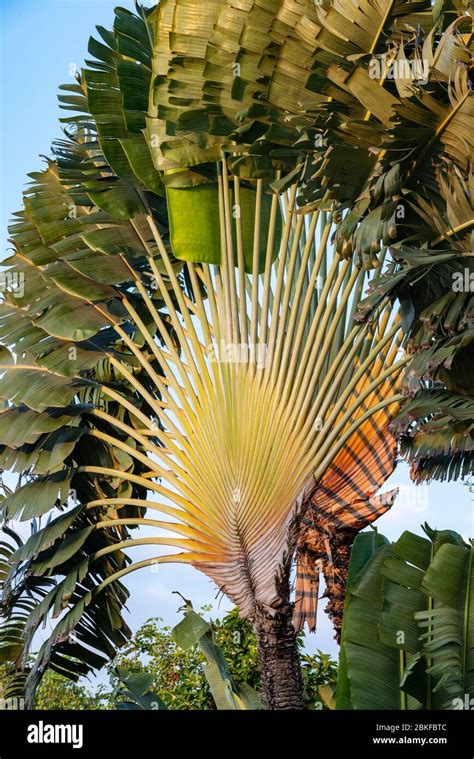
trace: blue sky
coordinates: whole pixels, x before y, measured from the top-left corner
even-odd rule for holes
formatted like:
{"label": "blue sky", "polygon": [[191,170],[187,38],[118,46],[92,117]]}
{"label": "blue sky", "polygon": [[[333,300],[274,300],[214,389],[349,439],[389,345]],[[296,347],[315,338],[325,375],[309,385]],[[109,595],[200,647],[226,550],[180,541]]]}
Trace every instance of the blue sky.
{"label": "blue sky", "polygon": [[[21,196],[27,173],[41,169],[42,165],[40,154],[48,154],[51,140],[61,136],[58,121],[60,113],[56,98],[58,85],[73,81],[69,75],[69,65],[75,62],[79,69],[87,55],[87,42],[96,24],[110,26],[114,9],[119,3],[108,0],[0,0],[1,36],[1,144],[2,190],[0,198],[3,242],[10,213],[20,208]],[[133,7],[130,2],[124,2],[125,7]]]}
{"label": "blue sky", "polygon": [[[113,22],[113,9],[118,3],[111,0],[0,0],[1,34],[1,117],[0,128],[2,176],[0,185],[1,223],[3,252],[7,249],[7,225],[11,213],[21,207],[21,191],[25,184],[28,172],[39,170],[42,166],[41,154],[48,154],[51,141],[60,136],[59,109],[56,98],[58,84],[70,82],[69,67],[74,63],[80,68],[87,53],[87,41],[97,23],[109,29]],[[386,485],[387,489],[396,485],[402,486],[399,501],[378,523],[379,530],[394,540],[405,528],[420,532],[420,524],[426,521],[433,527],[455,529],[467,537],[474,534],[472,496],[462,484],[436,484],[416,489],[410,482],[407,466],[401,464]],[[177,609],[181,602],[171,591],[178,590],[195,604],[214,603],[217,612],[216,589],[206,577],[190,567],[166,565],[154,572],[148,568],[132,574],[126,581],[131,593],[129,622],[134,630],[150,616],[161,616],[172,625],[178,621]],[[322,613],[318,633],[308,637],[308,648],[336,653],[331,627]],[[135,549],[132,557],[137,560],[153,554],[144,549]],[[220,608],[224,610],[231,607],[224,598]],[[133,9],[133,3],[124,0],[122,6]]]}

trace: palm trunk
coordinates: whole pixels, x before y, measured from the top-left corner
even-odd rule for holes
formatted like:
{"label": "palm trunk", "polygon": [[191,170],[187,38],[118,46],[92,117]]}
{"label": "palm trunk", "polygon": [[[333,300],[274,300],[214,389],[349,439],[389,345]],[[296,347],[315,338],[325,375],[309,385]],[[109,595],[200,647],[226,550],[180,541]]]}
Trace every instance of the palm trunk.
{"label": "palm trunk", "polygon": [[300,710],[304,709],[302,677],[295,630],[292,622],[292,611],[290,606],[277,612],[274,616],[262,607],[258,609],[255,617],[254,626],[257,638],[258,653],[261,675],[261,685],[263,701],[267,709],[276,710]]}
{"label": "palm trunk", "polygon": [[283,570],[278,587],[280,602],[275,608],[269,609],[259,603],[256,608],[253,622],[256,635],[261,678],[262,699],[267,709],[276,710],[304,710],[303,685],[296,633],[293,623],[293,606],[290,602],[289,563]]}

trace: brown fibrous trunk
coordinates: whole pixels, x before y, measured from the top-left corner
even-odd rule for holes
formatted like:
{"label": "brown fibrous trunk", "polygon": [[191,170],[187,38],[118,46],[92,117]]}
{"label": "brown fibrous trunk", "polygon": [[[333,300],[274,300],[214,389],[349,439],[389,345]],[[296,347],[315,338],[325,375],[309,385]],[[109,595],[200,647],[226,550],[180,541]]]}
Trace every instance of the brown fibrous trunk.
{"label": "brown fibrous trunk", "polygon": [[269,610],[262,606],[256,608],[254,626],[257,638],[258,654],[261,676],[262,699],[266,708],[273,710],[304,710],[303,687],[296,633],[292,620],[292,607],[288,604],[277,610]]}
{"label": "brown fibrous trunk", "polygon": [[334,627],[336,641],[340,645],[347,582],[351,549],[359,530],[337,523],[333,523],[328,515],[319,513],[317,509],[313,507],[309,512],[309,516],[302,520],[302,528],[299,538],[299,551],[307,554],[310,565],[316,568],[317,572],[321,571],[324,577],[326,588],[324,595],[328,600],[325,610],[329,617]]}
{"label": "brown fibrous trunk", "polygon": [[261,693],[264,706],[271,710],[305,710],[303,682],[297,636],[293,621],[294,604],[290,600],[290,573],[299,530],[299,519],[307,501],[313,497],[316,485],[313,477],[309,477],[297,502],[293,519],[288,529],[288,549],[284,554],[282,563],[275,578],[275,596],[271,606],[256,601],[253,611],[252,619],[257,641],[257,647],[261,679]]}
{"label": "brown fibrous trunk", "polygon": [[293,622],[293,605],[290,601],[290,578],[291,554],[288,554],[276,580],[277,600],[271,607],[256,603],[253,622],[257,640],[257,646],[261,677],[261,685],[262,699],[266,708],[273,710],[304,710],[303,685],[297,639],[297,635]]}
{"label": "brown fibrous trunk", "polygon": [[357,532],[348,529],[333,533],[330,539],[330,548],[333,562],[322,562],[322,569],[326,585],[326,595],[329,600],[325,609],[334,627],[336,640],[339,645],[342,631],[344,609],[346,590],[351,551]]}

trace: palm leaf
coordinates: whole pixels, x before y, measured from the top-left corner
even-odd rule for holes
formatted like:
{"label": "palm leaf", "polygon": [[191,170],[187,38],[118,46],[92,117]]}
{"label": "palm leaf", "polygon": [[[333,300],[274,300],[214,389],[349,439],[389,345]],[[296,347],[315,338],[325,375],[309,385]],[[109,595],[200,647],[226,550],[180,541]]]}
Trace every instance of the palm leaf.
{"label": "palm leaf", "polygon": [[[433,531],[425,524],[424,529],[428,539],[406,532],[392,545],[386,544],[376,550],[367,563],[367,539],[360,535],[353,551],[354,566],[350,582],[343,633],[343,660],[338,685],[338,708],[447,709],[462,708],[464,694],[472,692],[472,546],[468,546],[459,535],[450,531]],[[373,685],[381,674],[385,676],[383,693]]]}

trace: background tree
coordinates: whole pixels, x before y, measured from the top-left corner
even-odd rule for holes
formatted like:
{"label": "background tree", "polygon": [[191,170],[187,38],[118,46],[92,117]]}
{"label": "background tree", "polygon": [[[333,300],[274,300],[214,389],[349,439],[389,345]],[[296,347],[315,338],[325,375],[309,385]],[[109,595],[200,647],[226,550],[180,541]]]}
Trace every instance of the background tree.
{"label": "background tree", "polygon": [[[47,670],[35,695],[34,708],[50,710],[99,709],[117,709],[120,684],[117,671],[150,675],[150,688],[171,710],[216,709],[215,702],[202,666],[206,660],[201,650],[195,646],[185,649],[177,645],[172,634],[172,629],[159,618],[152,618],[140,626],[129,642],[109,664],[110,687],[102,684],[94,687],[73,682],[51,669]],[[221,648],[233,679],[238,683],[245,683],[256,691],[260,690],[260,675],[255,635],[249,622],[241,617],[236,608],[221,618],[212,619],[215,641]],[[322,685],[334,686],[337,674],[337,666],[330,656],[319,651],[315,655],[301,652],[306,708],[324,708],[319,691]],[[12,677],[11,666],[3,664],[0,669],[0,683],[5,682],[6,692],[10,692],[8,682]],[[299,646],[303,647],[303,636],[299,635]],[[210,607],[200,610],[209,613]]]}
{"label": "background tree", "polygon": [[[129,644],[121,650],[115,661],[108,667],[112,673],[115,665],[132,672],[142,671],[153,675],[152,690],[160,696],[170,709],[216,709],[202,666],[205,656],[195,647],[184,649],[177,646],[172,637],[171,628],[158,619],[149,620],[141,626]],[[238,683],[246,683],[256,690],[260,690],[260,674],[255,634],[250,623],[239,616],[238,610],[234,609],[221,619],[212,620],[216,643],[221,647],[233,678]],[[318,690],[321,685],[333,683],[337,674],[336,663],[327,655],[319,651],[315,655],[302,654],[302,669],[306,708],[323,708]],[[303,639],[300,635],[299,646],[303,646]]]}

